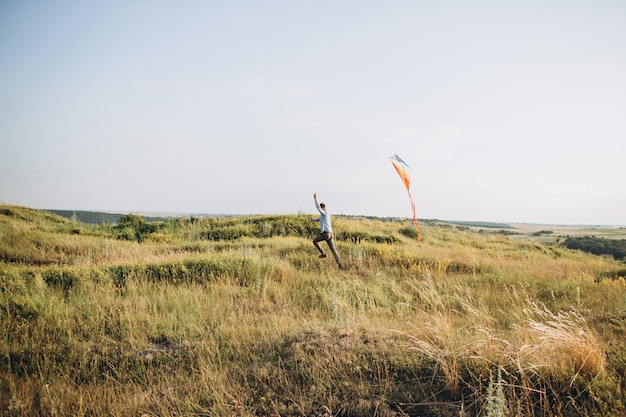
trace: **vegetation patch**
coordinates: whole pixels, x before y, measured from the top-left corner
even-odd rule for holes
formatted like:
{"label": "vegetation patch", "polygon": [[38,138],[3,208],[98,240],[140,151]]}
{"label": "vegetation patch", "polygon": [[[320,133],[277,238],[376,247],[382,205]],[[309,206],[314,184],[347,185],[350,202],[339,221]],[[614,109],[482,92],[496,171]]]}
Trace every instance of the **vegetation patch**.
{"label": "vegetation patch", "polygon": [[610,239],[585,236],[583,237],[569,237],[563,241],[563,245],[569,249],[580,250],[597,255],[607,255],[612,256],[616,259],[621,260],[626,260],[626,239]]}

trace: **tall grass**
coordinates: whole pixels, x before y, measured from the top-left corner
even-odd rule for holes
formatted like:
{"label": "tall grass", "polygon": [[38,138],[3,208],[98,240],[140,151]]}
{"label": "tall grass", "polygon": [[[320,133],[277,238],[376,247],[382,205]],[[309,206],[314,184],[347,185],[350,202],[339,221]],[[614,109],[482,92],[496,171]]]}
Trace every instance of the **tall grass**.
{"label": "tall grass", "polygon": [[[524,415],[540,415],[550,397],[559,398],[563,387],[552,386],[556,379],[569,388],[584,379],[589,385],[588,390],[593,391],[593,382],[606,375],[606,356],[598,335],[591,329],[582,315],[574,309],[554,312],[541,303],[520,297],[514,286],[510,290],[508,299],[509,311],[492,311],[485,305],[479,304],[467,287],[454,289],[451,303],[447,303],[430,276],[426,275],[411,285],[419,295],[416,322],[410,332],[406,333],[411,342],[411,348],[435,362],[445,382],[446,389],[454,393],[464,390],[464,395],[478,402],[484,397],[491,398],[493,392],[484,393],[484,383],[487,373],[492,380],[492,372],[497,371],[500,380],[498,389],[507,388],[506,392],[500,393],[501,401],[505,402],[509,414],[514,416],[515,410],[524,410]],[[497,314],[507,314],[514,317],[507,328],[497,328]],[[503,375],[509,382],[502,382]]]}
{"label": "tall grass", "polygon": [[[140,243],[117,239],[111,226],[87,227],[11,206],[11,215],[0,216],[3,236],[11,236],[11,245],[1,244],[22,260],[4,257],[0,265],[0,414],[9,416],[50,415],[180,416],[185,415],[314,415],[443,416],[504,414],[533,416],[618,415],[624,411],[626,352],[620,339],[626,326],[626,290],[623,279],[595,279],[602,273],[624,269],[613,260],[562,250],[556,257],[553,248],[434,225],[424,226],[422,246],[401,232],[406,224],[368,219],[338,218],[338,248],[348,269],[342,270],[316,257],[302,216],[255,217],[214,221],[177,220],[158,227]],[[239,237],[214,238],[236,229]]]}

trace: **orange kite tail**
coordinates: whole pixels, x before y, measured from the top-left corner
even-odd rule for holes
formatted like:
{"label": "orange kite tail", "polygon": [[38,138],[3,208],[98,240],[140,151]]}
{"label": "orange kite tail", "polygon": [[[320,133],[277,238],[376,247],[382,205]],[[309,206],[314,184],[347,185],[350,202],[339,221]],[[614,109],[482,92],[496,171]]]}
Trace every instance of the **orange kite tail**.
{"label": "orange kite tail", "polygon": [[418,240],[418,242],[421,242],[422,240],[421,234],[419,228],[417,219],[416,214],[416,208],[411,194],[409,190],[407,190],[411,203],[412,210],[413,216],[413,220],[417,234]]}
{"label": "orange kite tail", "polygon": [[416,213],[416,209],[414,201],[410,192],[411,168],[397,155],[393,155],[395,156],[390,157],[392,164],[398,173],[402,180],[407,190],[410,199],[413,217],[413,221],[417,232],[418,242],[422,242],[421,233],[420,234]]}

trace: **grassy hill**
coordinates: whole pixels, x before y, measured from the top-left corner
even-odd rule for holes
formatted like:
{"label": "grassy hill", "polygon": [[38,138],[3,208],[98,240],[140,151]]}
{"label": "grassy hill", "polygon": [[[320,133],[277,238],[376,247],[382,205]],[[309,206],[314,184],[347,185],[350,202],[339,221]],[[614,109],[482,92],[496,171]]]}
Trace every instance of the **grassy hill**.
{"label": "grassy hill", "polygon": [[333,416],[624,416],[626,396],[626,291],[624,263],[558,246],[433,221],[422,224],[423,243],[417,244],[410,222],[367,218],[334,217],[338,249],[346,269],[338,270],[331,259],[319,259],[310,241],[318,229],[307,215],[168,219],[153,223],[132,215],[114,224],[87,224],[77,219],[22,207],[0,205],[0,413],[7,416],[53,415],[130,416],[234,415]]}

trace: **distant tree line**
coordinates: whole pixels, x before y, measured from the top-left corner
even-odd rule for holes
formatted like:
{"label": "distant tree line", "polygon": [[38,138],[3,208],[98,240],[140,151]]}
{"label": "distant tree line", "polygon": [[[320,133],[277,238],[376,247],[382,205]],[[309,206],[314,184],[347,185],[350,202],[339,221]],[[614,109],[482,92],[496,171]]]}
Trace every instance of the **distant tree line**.
{"label": "distant tree line", "polygon": [[610,255],[619,260],[626,260],[626,240],[609,239],[603,238],[598,238],[590,236],[586,236],[584,237],[568,237],[563,243],[563,245],[570,249],[579,250],[597,255]]}
{"label": "distant tree line", "polygon": [[478,227],[496,229],[514,229],[511,225],[504,223],[491,222],[479,221],[445,221],[445,223],[449,223],[462,226],[473,227]]}
{"label": "distant tree line", "polygon": [[[124,215],[119,213],[110,213],[90,211],[70,210],[54,210],[50,209],[45,211],[62,216],[63,217],[77,220],[84,223],[97,225],[102,224],[117,224]],[[165,221],[165,217],[152,216],[144,217],[142,216],[145,221],[152,222]]]}

